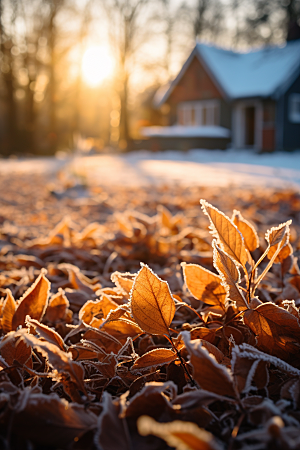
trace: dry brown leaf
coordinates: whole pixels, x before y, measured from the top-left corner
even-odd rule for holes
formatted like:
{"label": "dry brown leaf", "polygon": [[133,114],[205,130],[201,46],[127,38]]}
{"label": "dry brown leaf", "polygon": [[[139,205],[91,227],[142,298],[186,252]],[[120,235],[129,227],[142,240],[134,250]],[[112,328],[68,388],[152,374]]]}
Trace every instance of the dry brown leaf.
{"label": "dry brown leaf", "polygon": [[232,259],[224,252],[218,246],[214,239],[213,244],[214,265],[219,272],[223,280],[223,284],[227,290],[229,298],[236,303],[236,307],[241,311],[248,308],[247,302],[242,292],[238,286],[238,284],[240,281],[240,273],[238,268]]}
{"label": "dry brown leaf", "polygon": [[62,289],[59,289],[58,293],[54,295],[50,298],[48,306],[45,315],[45,319],[51,322],[55,323],[56,321],[63,320],[65,317],[69,306],[69,302]]}
{"label": "dry brown leaf", "polygon": [[45,276],[45,272],[41,271],[40,275],[35,282],[25,293],[22,298],[18,300],[17,307],[12,320],[12,329],[16,330],[17,327],[21,325],[23,327],[25,324],[25,319],[28,314],[32,318],[40,321],[44,314],[47,307],[48,298],[50,289],[50,283]]}
{"label": "dry brown leaf", "polygon": [[226,302],[226,292],[225,288],[221,285],[222,278],[218,275],[196,264],[190,264],[182,263],[183,273],[185,282],[188,289],[193,297],[206,303],[212,305],[216,305],[221,306],[222,309],[225,309],[227,305]]}
{"label": "dry brown leaf", "polygon": [[173,350],[166,348],[158,348],[150,351],[135,360],[135,362],[131,369],[132,370],[136,370],[148,368],[169,363],[169,362],[173,361],[177,358],[177,354]]}
{"label": "dry brown leaf", "polygon": [[200,339],[190,341],[190,336],[188,332],[182,332],[182,336],[187,350],[190,355],[190,361],[193,367],[193,376],[195,380],[201,388],[220,395],[224,396],[237,397],[237,395],[231,374],[226,367],[217,363],[215,357],[202,347]]}
{"label": "dry brown leaf", "polygon": [[203,429],[199,428],[195,423],[189,422],[185,422],[176,420],[169,423],[160,423],[148,416],[141,416],[137,422],[138,430],[141,435],[145,436],[152,434],[166,441],[169,446],[173,447],[177,450],[220,450],[222,449],[215,440],[212,434]]}
{"label": "dry brown leaf", "polygon": [[245,245],[243,236],[242,235],[234,223],[223,213],[214,207],[204,200],[200,201],[203,211],[210,219],[212,235],[217,238],[218,242],[222,247],[227,254],[244,267],[248,260],[248,256]]}
{"label": "dry brown leaf", "polygon": [[176,310],[174,301],[167,282],[162,280],[154,274],[148,266],[142,264],[142,269],[137,273],[131,293],[131,308],[133,317],[140,328],[146,332],[153,334],[169,334],[169,328],[173,319]]}
{"label": "dry brown leaf", "polygon": [[67,448],[72,444],[78,440],[80,436],[96,427],[97,417],[91,411],[87,411],[85,406],[72,403],[69,403],[64,399],[59,398],[56,394],[47,395],[24,390],[18,403],[23,406],[19,410],[15,410],[12,428],[12,433],[16,436],[21,436],[24,442],[28,441],[32,442],[34,446],[56,448]]}
{"label": "dry brown leaf", "polygon": [[124,344],[128,337],[134,337],[144,332],[135,322],[125,319],[123,320],[122,318],[114,321],[109,321],[108,323],[104,323],[103,326],[101,324],[101,330],[104,331],[117,339]]}
{"label": "dry brown leaf", "polygon": [[247,249],[252,252],[257,248],[259,247],[259,238],[255,229],[253,225],[245,219],[243,217],[240,211],[234,210],[233,212],[232,221],[237,227],[238,229],[241,233],[244,239]]}
{"label": "dry brown leaf", "polygon": [[14,333],[26,342],[27,344],[41,352],[48,360],[50,365],[57,371],[69,374],[71,380],[85,393],[85,387],[83,381],[84,371],[80,364],[75,362],[71,359],[70,355],[63,351],[55,344],[45,341],[43,341],[32,335],[27,333],[28,332],[24,329]]}
{"label": "dry brown leaf", "polygon": [[260,305],[254,310],[249,310],[244,313],[244,322],[253,332],[256,336],[258,348],[261,350],[285,360],[289,357],[289,353],[298,353],[300,344],[300,328],[298,319],[284,309],[279,307],[272,303],[265,303]]}
{"label": "dry brown leaf", "polygon": [[12,331],[12,322],[13,318],[16,308],[16,303],[12,295],[11,291],[7,288],[7,294],[3,304],[2,311],[2,328],[5,333]]}
{"label": "dry brown leaf", "polygon": [[[288,245],[283,246],[279,253],[278,253],[276,259],[275,257],[274,263],[282,263],[288,256],[292,255],[293,251],[293,249],[290,243],[286,244]],[[268,258],[269,259],[273,259],[272,258],[276,251],[276,247],[274,246],[272,246],[268,252],[267,256]]]}
{"label": "dry brown leaf", "polygon": [[[285,236],[289,236],[290,231],[289,229],[289,225],[293,222],[290,220],[277,226],[272,228],[266,232],[265,238],[268,243],[270,247],[274,246],[278,244],[283,240]],[[286,243],[287,244],[288,242],[288,238]]]}
{"label": "dry brown leaf", "polygon": [[115,283],[117,288],[122,292],[122,294],[129,298],[130,292],[132,288],[134,280],[134,276],[137,274],[126,273],[122,273],[116,271],[116,272],[112,273],[111,278],[112,282]]}
{"label": "dry brown leaf", "polygon": [[[83,305],[79,312],[79,319],[83,321],[87,324],[90,324],[95,316],[97,319],[105,319],[111,310],[117,309],[119,305],[112,300],[109,296],[102,294],[100,301],[94,301],[90,300]],[[102,322],[102,320],[99,322],[99,326]]]}
{"label": "dry brown leaf", "polygon": [[20,364],[21,366],[26,365],[30,368],[32,368],[32,362],[31,357],[32,353],[30,345],[27,344],[14,333],[16,332],[9,332],[2,340],[0,344],[0,351],[1,355],[9,366],[12,366],[16,362]]}
{"label": "dry brown leaf", "polygon": [[40,337],[51,343],[56,345],[63,351],[65,351],[65,347],[64,342],[62,338],[57,332],[43,324],[39,323],[37,320],[27,317],[26,320],[26,324],[33,327],[38,333]]}

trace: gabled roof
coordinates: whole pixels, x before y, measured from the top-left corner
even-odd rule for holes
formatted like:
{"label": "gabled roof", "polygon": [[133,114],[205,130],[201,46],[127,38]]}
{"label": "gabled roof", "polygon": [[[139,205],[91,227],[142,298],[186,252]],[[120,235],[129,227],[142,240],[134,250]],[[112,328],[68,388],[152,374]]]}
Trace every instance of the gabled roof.
{"label": "gabled roof", "polygon": [[224,96],[232,100],[241,98],[260,97],[272,97],[277,98],[285,91],[300,73],[300,39],[288,42],[285,46],[269,47],[246,53],[240,53],[208,45],[201,43],[197,43],[191,54],[179,73],[165,94],[160,100],[159,104],[163,104],[167,99],[184,74],[195,55],[204,66]]}

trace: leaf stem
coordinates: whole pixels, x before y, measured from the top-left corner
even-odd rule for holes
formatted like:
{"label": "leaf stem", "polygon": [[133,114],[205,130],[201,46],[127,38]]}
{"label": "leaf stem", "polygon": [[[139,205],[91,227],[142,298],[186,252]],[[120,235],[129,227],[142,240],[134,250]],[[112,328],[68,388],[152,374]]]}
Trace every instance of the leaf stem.
{"label": "leaf stem", "polygon": [[189,379],[191,384],[193,387],[197,387],[197,386],[194,380],[187,369],[186,364],[182,357],[180,353],[180,350],[177,349],[175,345],[171,336],[172,335],[169,335],[169,339],[173,348],[175,351],[185,372]]}

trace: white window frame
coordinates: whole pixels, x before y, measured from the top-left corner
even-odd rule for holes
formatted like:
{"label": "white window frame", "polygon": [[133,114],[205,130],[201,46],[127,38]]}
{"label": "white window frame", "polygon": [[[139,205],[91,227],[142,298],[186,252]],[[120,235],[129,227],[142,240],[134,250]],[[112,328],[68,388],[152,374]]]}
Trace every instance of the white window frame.
{"label": "white window frame", "polygon": [[295,123],[300,123],[300,94],[298,93],[294,93],[289,95],[289,118],[290,122]]}
{"label": "white window frame", "polygon": [[[218,126],[220,118],[220,104],[219,100],[213,99],[214,100],[193,101],[187,102],[183,102],[178,105],[177,110],[178,124],[185,126],[193,126],[197,127],[202,126]],[[203,124],[203,109],[206,108],[206,119],[208,123]],[[193,108],[195,112],[195,124],[192,123],[192,112]],[[180,123],[180,117],[182,118],[183,123]]]}

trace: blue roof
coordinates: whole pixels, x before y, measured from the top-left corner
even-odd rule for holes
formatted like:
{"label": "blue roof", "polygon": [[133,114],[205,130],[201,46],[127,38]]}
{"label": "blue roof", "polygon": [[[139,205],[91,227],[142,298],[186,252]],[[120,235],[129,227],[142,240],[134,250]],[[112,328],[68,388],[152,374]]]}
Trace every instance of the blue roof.
{"label": "blue roof", "polygon": [[261,97],[277,97],[288,88],[300,71],[300,38],[299,40],[291,41],[282,46],[265,47],[259,50],[252,51],[245,53],[236,52],[201,43],[197,43],[193,51],[183,67],[181,71],[161,100],[160,104],[165,102],[191,62],[192,58],[196,55],[206,68],[222,92],[232,100],[240,98]]}

